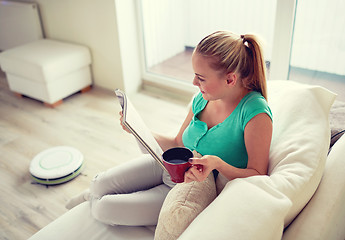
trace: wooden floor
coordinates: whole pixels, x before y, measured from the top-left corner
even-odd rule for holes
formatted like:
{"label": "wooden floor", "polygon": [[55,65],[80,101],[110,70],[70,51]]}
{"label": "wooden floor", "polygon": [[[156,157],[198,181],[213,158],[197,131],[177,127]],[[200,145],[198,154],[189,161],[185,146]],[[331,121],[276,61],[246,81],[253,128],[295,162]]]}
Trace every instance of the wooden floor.
{"label": "wooden floor", "polygon": [[[79,93],[65,99],[63,104],[54,109],[46,107],[41,102],[28,98],[17,98],[9,89],[4,74],[0,71],[0,215],[0,239],[26,239],[43,227],[67,211],[64,206],[68,199],[88,187],[90,182],[94,175],[123,162],[128,161],[140,155],[138,148],[132,136],[122,130],[119,124],[118,115],[120,108],[112,91],[98,88],[94,88],[83,94]],[[29,171],[30,162],[36,154],[46,149],[63,145],[75,147],[83,153],[86,165],[81,175],[69,182],[61,185],[47,187],[32,183]],[[187,103],[165,98],[159,98],[146,93],[140,93],[132,96],[132,101],[150,128],[155,131],[168,134],[175,134],[186,115]]]}

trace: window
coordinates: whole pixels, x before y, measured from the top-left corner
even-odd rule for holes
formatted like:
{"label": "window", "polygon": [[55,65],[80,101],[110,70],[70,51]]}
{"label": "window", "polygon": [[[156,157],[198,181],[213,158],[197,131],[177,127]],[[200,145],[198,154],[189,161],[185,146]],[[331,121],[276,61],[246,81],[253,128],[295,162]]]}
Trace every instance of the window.
{"label": "window", "polygon": [[343,12],[345,8],[345,1],[341,0],[304,0],[297,2],[295,22],[293,37],[290,66],[289,79],[310,84],[315,84],[323,86],[339,94],[338,99],[345,100],[345,96],[341,96],[340,92],[345,92],[345,25],[345,16]]}
{"label": "window", "polygon": [[191,59],[192,50],[203,37],[217,30],[228,30],[241,34],[251,32],[261,35],[266,43],[264,48],[266,60],[268,64],[272,79],[289,79],[312,84],[322,85],[338,94],[338,99],[345,101],[345,27],[345,15],[341,13],[345,8],[345,0],[302,0],[298,1],[274,0],[182,0],[137,0],[143,39],[144,61],[143,79],[149,81],[173,87],[191,85],[193,74]]}
{"label": "window", "polygon": [[144,79],[155,81],[161,84],[165,84],[168,82],[174,82],[174,86],[183,83],[191,84],[194,75],[191,63],[191,56],[193,49],[202,38],[211,33],[218,30],[229,30],[239,34],[247,33],[251,32],[259,34],[265,42],[264,47],[266,61],[270,62],[273,35],[276,4],[276,0],[268,0],[264,1],[256,0],[243,0],[241,1],[235,0],[138,0],[142,27],[144,54]]}

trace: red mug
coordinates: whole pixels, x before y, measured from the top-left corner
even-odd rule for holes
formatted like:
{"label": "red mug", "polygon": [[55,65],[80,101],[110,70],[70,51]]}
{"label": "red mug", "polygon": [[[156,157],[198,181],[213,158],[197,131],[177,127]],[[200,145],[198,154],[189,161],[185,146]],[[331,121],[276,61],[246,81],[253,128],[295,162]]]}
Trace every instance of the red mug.
{"label": "red mug", "polygon": [[193,153],[188,148],[180,147],[175,147],[177,148],[173,148],[169,149],[163,153],[162,157],[163,159],[163,163],[165,167],[169,173],[172,181],[176,183],[180,183],[184,182],[184,174],[192,165],[189,161],[190,158],[193,158]]}

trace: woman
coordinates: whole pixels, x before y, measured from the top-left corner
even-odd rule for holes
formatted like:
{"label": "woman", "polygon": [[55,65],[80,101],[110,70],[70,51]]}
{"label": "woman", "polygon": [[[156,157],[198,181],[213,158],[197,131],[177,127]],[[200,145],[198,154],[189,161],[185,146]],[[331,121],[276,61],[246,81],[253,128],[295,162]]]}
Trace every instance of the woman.
{"label": "woman", "polygon": [[[185,174],[185,182],[202,181],[213,171],[218,172],[230,180],[237,178],[267,174],[269,151],[272,133],[272,117],[267,102],[265,66],[260,45],[254,35],[238,35],[228,32],[220,31],[207,36],[197,45],[192,57],[193,68],[195,73],[193,84],[199,87],[200,92],[193,100],[192,106],[176,137],[170,138],[155,134],[155,138],[163,150],[179,146],[184,146],[205,156],[201,158],[194,158],[190,160],[192,164],[204,165],[202,169],[193,165]],[[141,158],[121,165],[102,173],[95,177],[90,189],[69,201],[68,209],[86,200],[91,201],[91,211],[93,216],[104,223],[120,225],[156,225],[160,209],[169,190],[174,186],[169,177],[150,156],[145,155]]]}
{"label": "woman", "polygon": [[[186,147],[191,148],[206,156],[200,159],[192,159],[191,163],[204,165],[202,173],[195,167],[191,168],[185,175],[185,181],[203,181],[214,168],[229,180],[236,178],[267,174],[269,149],[272,135],[272,117],[267,102],[265,67],[260,45],[254,35],[243,35],[239,37],[231,33],[221,32],[216,32],[202,40],[195,50],[192,59],[195,76],[193,84],[199,87],[200,93],[193,101],[193,111],[189,113],[186,122],[190,123],[187,129],[183,129],[183,142]],[[203,138],[198,139],[201,134]]]}

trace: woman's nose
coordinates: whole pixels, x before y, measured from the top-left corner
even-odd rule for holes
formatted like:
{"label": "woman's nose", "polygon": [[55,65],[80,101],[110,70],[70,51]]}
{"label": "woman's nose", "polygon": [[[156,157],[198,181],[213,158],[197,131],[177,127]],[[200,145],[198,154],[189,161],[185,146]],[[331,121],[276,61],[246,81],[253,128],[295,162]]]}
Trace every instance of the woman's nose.
{"label": "woman's nose", "polygon": [[197,77],[195,76],[193,79],[193,85],[198,86],[199,86],[199,81]]}

